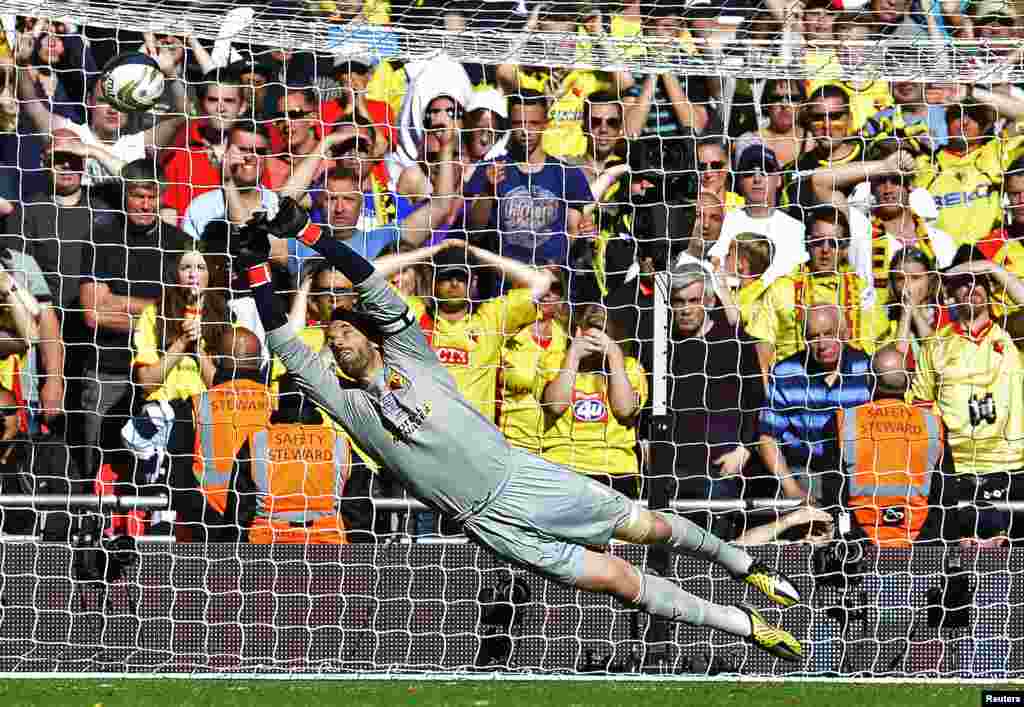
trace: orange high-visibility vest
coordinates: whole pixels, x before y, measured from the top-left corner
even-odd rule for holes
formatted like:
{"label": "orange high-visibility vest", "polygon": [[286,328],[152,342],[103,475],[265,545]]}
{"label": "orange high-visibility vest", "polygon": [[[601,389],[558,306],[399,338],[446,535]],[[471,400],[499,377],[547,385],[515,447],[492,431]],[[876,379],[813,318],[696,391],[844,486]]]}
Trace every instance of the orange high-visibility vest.
{"label": "orange high-visibility vest", "polygon": [[224,514],[227,504],[227,491],[236,457],[243,444],[252,432],[268,428],[272,408],[272,397],[267,386],[250,380],[240,379],[221,384],[192,398],[196,425],[194,472],[209,505],[220,513]]}
{"label": "orange high-visibility vest", "polygon": [[894,399],[867,403],[852,409],[836,411],[841,463],[848,487],[847,505],[860,527],[876,545],[890,547],[908,547],[919,535],[928,515],[932,473],[940,468],[944,446],[944,431],[939,419],[930,412]]}
{"label": "orange high-visibility vest", "polygon": [[328,427],[297,424],[281,424],[250,434],[249,441],[252,479],[257,489],[256,514],[249,535],[251,543],[346,543],[344,528],[338,507],[351,466],[351,451],[347,439]]}

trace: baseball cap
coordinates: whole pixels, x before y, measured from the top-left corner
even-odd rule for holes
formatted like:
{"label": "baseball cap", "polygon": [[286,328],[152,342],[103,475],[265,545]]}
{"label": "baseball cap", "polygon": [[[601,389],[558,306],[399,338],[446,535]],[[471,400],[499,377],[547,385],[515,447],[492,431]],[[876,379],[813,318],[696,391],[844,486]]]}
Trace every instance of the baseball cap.
{"label": "baseball cap", "polygon": [[774,151],[762,144],[752,144],[745,148],[739,155],[736,161],[736,171],[740,173],[746,173],[758,171],[769,173],[781,173],[781,167]]}
{"label": "baseball cap", "polygon": [[466,252],[456,248],[441,251],[434,256],[433,263],[435,270],[435,276],[437,280],[448,278],[458,278],[466,281],[470,280],[470,268],[477,264],[475,259]]}

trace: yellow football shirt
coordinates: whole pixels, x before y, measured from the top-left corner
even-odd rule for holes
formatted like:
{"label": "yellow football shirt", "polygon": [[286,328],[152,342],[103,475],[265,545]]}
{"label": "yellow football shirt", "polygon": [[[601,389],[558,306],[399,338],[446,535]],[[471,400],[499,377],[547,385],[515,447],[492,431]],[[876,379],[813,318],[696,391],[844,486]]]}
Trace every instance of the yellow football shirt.
{"label": "yellow football shirt", "polygon": [[[922,346],[912,390],[916,400],[932,402],[947,427],[957,473],[986,473],[1024,468],[1024,371],[1020,355],[1011,338],[998,324],[990,323],[977,332],[967,332],[956,322],[941,328],[936,336]],[[993,399],[996,413],[994,424],[982,419],[976,426],[971,423],[969,405],[971,398],[984,400],[990,393]]]}
{"label": "yellow football shirt", "polygon": [[542,443],[545,431],[545,416],[540,402],[545,380],[541,366],[548,356],[563,356],[568,347],[568,337],[562,326],[555,322],[552,326],[552,335],[546,346],[542,345],[533,334],[533,327],[528,325],[506,341],[502,354],[502,399],[500,419],[500,429],[511,444],[537,454],[542,453]]}
{"label": "yellow football shirt", "polygon": [[[634,475],[640,473],[636,455],[637,431],[635,427],[622,425],[611,411],[607,393],[607,382],[604,375],[595,373],[579,373],[576,377],[570,406],[546,432],[543,442],[543,456],[550,461],[587,473],[598,473],[612,475]],[[648,393],[645,371],[635,358],[627,357],[625,361],[626,374],[636,395],[638,407],[646,402]],[[558,377],[563,365],[564,355],[552,352],[547,355],[541,365],[546,384]]]}
{"label": "yellow football shirt", "polygon": [[1004,173],[1014,159],[1024,153],[1024,135],[1010,139],[992,138],[982,146],[963,154],[946,149],[939,150],[933,157],[923,156],[918,158],[917,173],[913,186],[926,188],[931,194],[939,210],[939,217],[935,226],[952,236],[958,244],[972,245],[989,235],[1002,219],[1002,199],[1001,186]]}
{"label": "yellow football shirt", "polygon": [[[187,399],[206,390],[206,385],[202,377],[199,365],[194,356],[186,356],[179,359],[178,363],[168,372],[161,387],[148,396],[147,400],[170,400]],[[164,352],[158,351],[157,325],[157,305],[148,305],[141,313],[133,334],[134,357],[132,361],[132,367],[158,364]]]}
{"label": "yellow football shirt", "polygon": [[875,350],[877,340],[887,325],[884,311],[876,304],[868,308],[862,308],[862,295],[869,284],[853,272],[845,271],[838,274],[813,275],[802,270],[774,281],[764,294],[762,306],[756,308],[747,330],[750,335],[775,346],[775,360],[780,361],[806,348],[804,325],[807,309],[816,303],[828,302],[839,305],[845,316],[850,345],[870,354]]}
{"label": "yellow football shirt", "polygon": [[404,70],[400,68],[395,68],[391,61],[381,61],[374,70],[367,84],[366,93],[367,100],[382,101],[388,103],[396,117],[400,115],[402,106],[407,90],[407,78]]}
{"label": "yellow football shirt", "polygon": [[748,332],[751,325],[759,315],[761,309],[764,305],[764,296],[768,288],[760,277],[749,281],[740,287],[731,289],[733,299],[739,310],[741,323]]}
{"label": "yellow football shirt", "polygon": [[536,319],[537,309],[529,289],[514,289],[504,296],[484,302],[458,321],[450,321],[439,316],[433,316],[423,301],[415,297],[406,297],[406,302],[415,313],[427,339],[440,361],[452,375],[460,392],[489,420],[495,421],[498,371],[501,364],[501,353],[505,340]]}

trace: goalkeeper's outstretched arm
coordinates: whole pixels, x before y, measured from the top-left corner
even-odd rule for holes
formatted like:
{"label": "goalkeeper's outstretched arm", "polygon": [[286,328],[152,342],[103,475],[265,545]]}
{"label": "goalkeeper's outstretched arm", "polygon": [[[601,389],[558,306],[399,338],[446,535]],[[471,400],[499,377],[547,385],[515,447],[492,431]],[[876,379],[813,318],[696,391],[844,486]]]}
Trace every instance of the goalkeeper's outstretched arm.
{"label": "goalkeeper's outstretched arm", "polygon": [[[388,285],[383,275],[368,261],[345,244],[323,233],[319,227],[311,222],[306,211],[292,199],[286,198],[281,200],[277,216],[265,225],[266,231],[282,239],[297,238],[324,256],[330,265],[348,278],[359,293],[361,310],[375,325],[377,332],[384,337],[388,338],[407,330],[415,323],[415,318],[404,301]],[[408,353],[421,348],[421,342],[410,340]]]}

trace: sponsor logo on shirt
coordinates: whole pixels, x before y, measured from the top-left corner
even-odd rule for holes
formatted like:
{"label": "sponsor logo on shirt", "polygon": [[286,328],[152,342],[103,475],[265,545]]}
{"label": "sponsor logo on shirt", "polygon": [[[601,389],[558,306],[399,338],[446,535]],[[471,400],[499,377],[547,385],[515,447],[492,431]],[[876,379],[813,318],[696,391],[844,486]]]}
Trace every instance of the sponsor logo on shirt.
{"label": "sponsor logo on shirt", "polygon": [[402,374],[397,371],[391,371],[387,380],[387,385],[390,390],[399,390],[408,387],[408,381]]}
{"label": "sponsor logo on shirt", "polygon": [[518,186],[510,190],[503,196],[502,213],[502,229],[504,237],[511,240],[514,245],[521,247],[539,248],[551,238],[551,232],[557,228],[562,204],[558,196],[544,187],[534,185],[532,189],[525,186]]}
{"label": "sponsor logo on shirt", "polygon": [[988,198],[990,189],[989,185],[982,185],[972,192],[958,192],[939,195],[934,197],[937,208],[945,208],[969,204],[975,200]]}
{"label": "sponsor logo on shirt", "polygon": [[439,347],[435,351],[440,362],[445,365],[469,366],[470,361],[469,352],[463,349],[452,347]]}
{"label": "sponsor logo on shirt", "polygon": [[577,421],[586,423],[605,422],[608,420],[608,413],[603,394],[599,393],[590,394],[574,391],[573,394],[573,403],[572,407],[574,419]]}
{"label": "sponsor logo on shirt", "polygon": [[904,519],[905,515],[905,511],[903,507],[886,507],[883,512],[882,523],[886,525],[899,525]]}

